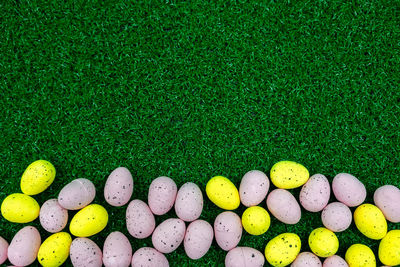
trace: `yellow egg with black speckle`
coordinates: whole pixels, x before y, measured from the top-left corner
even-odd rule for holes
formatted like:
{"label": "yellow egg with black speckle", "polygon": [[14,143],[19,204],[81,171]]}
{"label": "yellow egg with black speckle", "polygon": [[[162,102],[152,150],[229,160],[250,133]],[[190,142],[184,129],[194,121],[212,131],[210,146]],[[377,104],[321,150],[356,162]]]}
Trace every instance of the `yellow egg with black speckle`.
{"label": "yellow egg with black speckle", "polygon": [[53,182],[55,178],[56,172],[55,168],[49,161],[43,160],[37,160],[29,165],[24,172],[21,179],[20,185],[23,193],[29,195],[35,195],[40,193],[46,190]]}
{"label": "yellow egg with black speckle", "polygon": [[72,239],[69,233],[64,232],[60,232],[52,235],[47,238],[42,244],[39,249],[38,254],[38,260],[41,265],[45,267],[57,267],[62,265],[67,259],[69,255],[69,251]]}
{"label": "yellow egg with black speckle", "polygon": [[393,230],[388,232],[386,236],[381,240],[379,247],[379,258],[382,263],[389,266],[396,266],[400,265],[400,230]]}
{"label": "yellow egg with black speckle", "polygon": [[370,248],[365,245],[361,244],[355,244],[351,246],[350,246],[345,255],[345,259],[349,266],[350,267],[376,267],[376,260],[374,254]]}
{"label": "yellow egg with black speckle", "polygon": [[39,215],[40,209],[39,205],[35,199],[25,194],[18,193],[14,193],[6,197],[3,201],[1,207],[1,213],[4,218],[11,222],[18,223],[26,223],[34,221]]}
{"label": "yellow egg with black speckle", "polygon": [[272,266],[277,267],[281,267],[286,266],[290,264],[295,260],[299,253],[301,248],[301,241],[298,235],[291,233],[284,233],[277,236],[268,242],[265,249],[265,256],[267,260]]}
{"label": "yellow egg with black speckle", "polygon": [[308,181],[309,177],[309,173],[307,169],[302,165],[298,163],[291,161],[281,161],[273,165],[270,172],[270,177],[273,184],[277,187],[283,189],[291,189],[299,187],[303,185]]}
{"label": "yellow egg with black speckle", "polygon": [[246,209],[242,215],[242,224],[244,228],[249,234],[254,235],[259,235],[263,234],[269,229],[270,225],[270,218],[269,213],[263,208],[258,206],[254,206]]}
{"label": "yellow egg with black speckle", "polygon": [[105,208],[100,205],[96,204],[92,204],[87,206],[81,210],[77,213],[75,215],[72,219],[70,225],[70,231],[74,236],[81,237],[88,237],[96,234],[103,230],[106,226],[108,222],[108,214]]}
{"label": "yellow egg with black speckle", "polygon": [[323,227],[319,227],[321,228],[314,229],[309,236],[309,240],[308,238],[310,248],[313,253],[320,257],[329,257],[335,254],[337,251],[339,247],[339,241],[336,235],[331,231]]}
{"label": "yellow egg with black speckle", "polygon": [[369,238],[377,240],[382,239],[386,235],[387,231],[387,223],[385,218],[381,210],[375,206],[371,204],[365,204],[358,206],[354,213],[354,221],[356,225],[360,232]]}
{"label": "yellow egg with black speckle", "polygon": [[206,193],[208,197],[214,204],[223,209],[228,210],[233,210],[239,207],[240,201],[239,193],[235,185],[228,179],[222,176],[218,176],[211,178],[208,182],[206,186]]}

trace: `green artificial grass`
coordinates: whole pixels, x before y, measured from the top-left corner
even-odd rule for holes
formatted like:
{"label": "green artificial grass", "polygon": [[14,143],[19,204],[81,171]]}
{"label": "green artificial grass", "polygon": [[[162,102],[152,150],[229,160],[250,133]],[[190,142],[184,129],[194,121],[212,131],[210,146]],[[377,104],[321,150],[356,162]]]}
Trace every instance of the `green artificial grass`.
{"label": "green artificial grass", "polygon": [[[92,180],[98,189],[95,202],[105,206],[111,215],[107,228],[92,238],[101,248],[108,233],[119,230],[129,236],[125,224],[125,207],[111,207],[104,201],[103,188],[108,174],[119,166],[126,166],[133,173],[135,184],[133,198],[146,200],[149,185],[154,178],[163,175],[173,178],[179,186],[188,181],[195,182],[202,188],[205,200],[202,218],[212,223],[221,210],[208,200],[204,192],[207,181],[215,175],[227,176],[238,186],[243,175],[249,170],[258,169],[268,173],[273,164],[281,160],[294,160],[306,166],[311,174],[322,173],[331,180],[339,172],[351,172],[366,185],[368,192],[367,202],[371,203],[374,190],[385,183],[400,187],[399,76],[400,54],[400,1],[199,1],[50,1],[0,1],[0,153],[0,202],[9,194],[20,191],[19,180],[25,168],[34,160],[47,159],[55,165],[57,172],[55,181],[48,190],[35,197],[41,205],[45,200],[56,197],[63,186],[73,179],[84,177]],[[307,236],[313,229],[322,225],[319,215],[303,211],[302,219],[296,226],[285,225],[273,218],[269,231],[261,236],[243,235],[240,245],[253,247],[263,252],[268,240],[283,232],[296,232],[302,239],[302,251],[308,251]],[[209,252],[200,261],[189,260],[182,247],[167,256],[171,266],[223,266],[225,254],[214,242]],[[353,224],[350,229],[337,235],[340,241],[339,255],[343,256],[349,245],[359,242],[370,246],[377,255],[379,242],[363,237]],[[13,224],[0,217],[0,235],[9,241],[23,225]],[[143,246],[151,246],[151,238],[140,240],[129,237],[134,251]],[[49,236],[36,221],[30,224],[39,227],[43,239]],[[157,223],[176,214],[172,210],[167,216],[157,216]],[[400,229],[399,225],[389,223],[389,229]],[[236,212],[240,215],[244,209],[242,205]],[[291,190],[298,197],[299,189]]]}

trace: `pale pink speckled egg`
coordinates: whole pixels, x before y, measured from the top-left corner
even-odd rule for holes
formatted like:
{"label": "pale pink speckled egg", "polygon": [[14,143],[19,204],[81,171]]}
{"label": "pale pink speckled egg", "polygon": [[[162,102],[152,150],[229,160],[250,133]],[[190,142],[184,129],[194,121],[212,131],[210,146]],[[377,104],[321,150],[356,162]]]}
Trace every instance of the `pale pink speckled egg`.
{"label": "pale pink speckled egg", "polygon": [[172,179],[168,177],[163,176],[157,178],[153,180],[149,188],[148,199],[148,203],[151,210],[155,215],[162,215],[167,213],[174,205],[177,193],[177,187],[175,183]]}
{"label": "pale pink speckled egg", "polygon": [[77,238],[72,241],[70,248],[70,258],[72,263],[74,267],[102,267],[102,252],[96,243],[91,240],[87,238]]}
{"label": "pale pink speckled egg", "polygon": [[5,239],[0,236],[0,264],[3,264],[7,259],[7,253],[9,244],[8,243]]}
{"label": "pale pink speckled egg", "polygon": [[266,174],[261,171],[253,170],[246,173],[243,177],[240,184],[239,191],[240,199],[243,205],[247,207],[255,206],[261,203],[266,197],[270,186],[270,182]]}
{"label": "pale pink speckled egg", "polygon": [[300,206],[294,196],[288,191],[284,189],[275,189],[268,195],[266,203],[269,210],[275,218],[276,217],[279,221],[288,224],[295,224],[299,222],[301,218],[301,210]]}
{"label": "pale pink speckled egg", "polygon": [[128,206],[126,212],[126,221],[128,232],[134,237],[140,239],[146,238],[150,236],[154,230],[156,225],[154,216],[150,209],[146,203],[140,200],[136,199],[131,201]]}
{"label": "pale pink speckled egg", "polygon": [[41,225],[45,230],[51,233],[55,233],[59,232],[63,230],[67,224],[68,220],[68,210],[60,206],[57,199],[50,199],[45,202],[40,209],[40,213],[39,217]]}
{"label": "pale pink speckled egg", "polygon": [[216,218],[214,222],[214,230],[215,238],[217,243],[223,250],[228,251],[237,246],[241,240],[243,229],[240,217],[235,213],[230,211],[226,211],[219,214]]}
{"label": "pale pink speckled egg", "polygon": [[338,173],[334,178],[332,182],[332,189],[335,196],[337,200],[341,202],[350,207],[355,207],[363,203],[366,198],[367,193],[364,184],[354,176],[350,174],[346,173]]}
{"label": "pale pink speckled egg", "polygon": [[119,167],[111,172],[106,182],[104,189],[104,195],[105,199],[110,205],[119,207],[124,205],[129,202],[133,192],[133,186],[134,184],[132,176],[130,172],[127,168],[123,167]]}
{"label": "pale pink speckled egg", "polygon": [[203,208],[203,196],[201,191],[199,187],[194,183],[188,182],[181,186],[177,194],[175,202],[175,211],[177,216],[184,221],[190,222],[195,220],[199,218],[202,212]]}
{"label": "pale pink speckled egg", "polygon": [[26,226],[17,232],[10,244],[8,248],[8,258],[11,263],[17,266],[27,266],[33,263],[36,259],[40,245],[41,245],[41,239],[39,231],[35,227],[31,226]]}
{"label": "pale pink speckled egg", "polygon": [[352,219],[352,213],[348,206],[340,202],[334,202],[329,204],[322,210],[321,217],[323,225],[328,229],[334,232],[341,232],[347,229],[351,225]]}
{"label": "pale pink speckled egg", "polygon": [[323,267],[348,267],[348,265],[346,261],[341,257],[337,255],[333,255],[325,259],[323,263]]}
{"label": "pale pink speckled egg", "polygon": [[122,233],[117,231],[109,234],[104,243],[103,250],[103,263],[105,267],[127,267],[131,264],[132,252],[132,248],[130,243],[127,237]]}
{"label": "pale pink speckled egg", "polygon": [[207,222],[203,220],[196,220],[189,224],[187,228],[184,240],[184,248],[186,253],[189,258],[194,259],[199,259],[205,255],[208,251],[212,243],[214,235],[213,229],[211,225]]}
{"label": "pale pink speckled egg", "polygon": [[387,220],[391,222],[396,223],[400,222],[400,189],[392,185],[385,185],[380,187],[375,191],[374,196],[374,202],[377,207],[381,210]]}
{"label": "pale pink speckled egg", "polygon": [[328,179],[324,175],[320,174],[316,174],[311,176],[307,182],[307,183],[303,185],[302,189],[301,189],[299,197],[300,203],[307,211],[314,212],[319,212],[328,204],[330,196],[330,185]]}
{"label": "pale pink speckled egg", "polygon": [[169,263],[166,257],[161,253],[155,249],[153,248],[148,247],[144,247],[137,250],[134,254],[132,258],[132,261],[131,266],[134,267],[169,267]]}
{"label": "pale pink speckled egg", "polygon": [[171,218],[164,221],[156,227],[152,235],[152,243],[155,249],[156,249],[162,253],[170,253],[176,250],[182,242],[184,238],[186,230],[185,224],[183,220],[174,218]]}
{"label": "pale pink speckled egg", "polygon": [[310,252],[302,252],[297,256],[295,260],[291,265],[291,267],[322,267],[322,264],[320,259],[314,254]]}

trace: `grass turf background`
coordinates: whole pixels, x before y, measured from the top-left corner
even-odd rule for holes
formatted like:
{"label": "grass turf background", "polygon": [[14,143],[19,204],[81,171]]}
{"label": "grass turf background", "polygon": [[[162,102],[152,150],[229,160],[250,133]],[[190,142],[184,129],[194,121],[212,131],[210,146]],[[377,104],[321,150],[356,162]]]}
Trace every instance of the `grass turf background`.
{"label": "grass turf background", "polygon": [[[86,177],[94,181],[98,191],[95,202],[105,205],[110,215],[110,221],[106,229],[92,238],[101,246],[108,233],[117,230],[127,234],[125,223],[125,207],[115,208],[105,204],[102,192],[107,175],[118,166],[127,166],[134,176],[135,186],[132,198],[146,200],[148,187],[153,178],[163,175],[171,176],[179,186],[188,181],[196,182],[203,190],[206,204],[201,218],[211,222],[221,210],[209,202],[204,191],[206,182],[214,175],[226,175],[238,186],[244,173],[252,169],[259,169],[269,174],[270,167],[279,160],[293,160],[304,164],[312,174],[323,173],[331,180],[338,172],[349,172],[359,177],[369,190],[367,202],[371,202],[374,190],[385,183],[399,186],[399,124],[400,4],[396,1],[268,1],[261,3],[237,1],[192,1],[188,3],[177,1],[7,1],[0,2],[1,17],[0,74],[0,125],[2,136],[0,140],[0,202],[10,193],[20,191],[19,180],[27,165],[37,159],[47,159],[55,165],[57,172],[56,180],[47,191],[35,197],[41,203],[56,196],[64,185],[75,178]],[[322,225],[319,214],[304,212],[301,222],[293,226],[285,225],[272,218],[271,230],[259,237],[244,234],[240,244],[263,250],[269,239],[285,231],[296,232],[302,239],[302,251],[308,251],[307,238],[312,229]],[[208,254],[197,262],[187,258],[182,247],[167,256],[172,266],[223,266],[225,254],[214,242]],[[349,230],[337,234],[340,241],[339,255],[343,256],[350,244],[359,242],[369,245],[377,254],[378,241],[369,240],[360,234],[353,224]],[[9,241],[21,226],[0,218],[0,233]],[[134,251],[143,246],[151,246],[151,239],[137,240],[130,238]],[[171,212],[166,216],[157,217],[158,222],[175,214]],[[41,229],[43,239],[50,235]],[[400,226],[389,224],[390,230]],[[236,212],[240,215],[243,210],[241,206]],[[297,198],[299,190],[292,190]]]}

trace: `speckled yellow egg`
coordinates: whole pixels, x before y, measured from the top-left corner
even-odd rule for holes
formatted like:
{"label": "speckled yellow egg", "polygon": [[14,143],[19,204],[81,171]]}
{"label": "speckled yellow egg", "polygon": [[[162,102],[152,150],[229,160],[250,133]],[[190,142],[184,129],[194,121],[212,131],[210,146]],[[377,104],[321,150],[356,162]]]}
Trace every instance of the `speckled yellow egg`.
{"label": "speckled yellow egg", "polygon": [[268,242],[265,249],[265,255],[268,262],[273,266],[277,267],[281,267],[286,266],[292,263],[296,258],[300,251],[301,247],[301,241],[298,235],[291,233],[284,233],[277,236]]}
{"label": "speckled yellow egg", "polygon": [[381,240],[379,247],[379,258],[382,263],[389,266],[396,266],[400,265],[400,230],[393,230],[388,232],[386,236]]}
{"label": "speckled yellow egg", "polygon": [[242,224],[244,228],[249,234],[254,235],[260,235],[264,233],[269,229],[270,225],[270,218],[269,213],[263,208],[258,206],[254,206],[246,209],[242,215]]}
{"label": "speckled yellow egg", "polygon": [[363,204],[356,209],[354,213],[354,221],[356,225],[360,232],[369,238],[377,240],[382,239],[386,235],[387,231],[387,223],[385,218],[383,214],[380,209],[375,206],[371,204]]}
{"label": "speckled yellow egg", "polygon": [[103,230],[106,226],[108,222],[108,214],[105,208],[100,205],[96,204],[92,204],[87,206],[81,210],[77,213],[75,215],[72,219],[70,225],[70,231],[74,236],[81,237],[88,237],[96,234]]}
{"label": "speckled yellow egg", "polygon": [[345,255],[345,259],[349,266],[350,267],[376,267],[376,260],[374,254],[370,248],[365,245],[361,244],[355,244],[351,246],[350,246]]}
{"label": "speckled yellow egg", "polygon": [[307,169],[302,165],[298,163],[291,161],[281,161],[275,164],[274,164],[270,171],[270,175],[272,183],[277,187],[283,189],[289,189],[296,188],[301,186],[307,182],[309,178],[309,173]]}
{"label": "speckled yellow egg", "polygon": [[45,160],[37,160],[29,165],[23,174],[21,180],[20,186],[23,193],[29,195],[35,195],[40,193],[47,189],[51,185],[54,180],[56,173],[55,167],[49,162]]}
{"label": "speckled yellow egg", "polygon": [[209,180],[206,186],[206,193],[208,197],[214,204],[223,209],[228,210],[233,210],[239,207],[240,201],[239,193],[235,185],[228,179],[222,176],[216,176]]}
{"label": "speckled yellow egg", "polygon": [[309,242],[310,249],[311,249],[313,253],[320,257],[329,257],[335,254],[337,251],[339,247],[339,242],[337,236],[331,231],[325,228],[321,227],[320,228],[314,229],[309,236],[308,242]]}
{"label": "speckled yellow egg", "polygon": [[69,233],[64,232],[60,232],[52,235],[47,238],[42,244],[39,249],[38,254],[38,260],[41,265],[45,267],[54,267],[61,266],[67,259],[69,255],[69,251],[72,239]]}
{"label": "speckled yellow egg", "polygon": [[31,222],[36,219],[39,215],[40,207],[36,200],[29,196],[24,194],[19,193],[15,193],[8,196],[4,199],[1,206],[1,210],[2,216],[6,219],[11,222],[18,223],[26,223]]}

